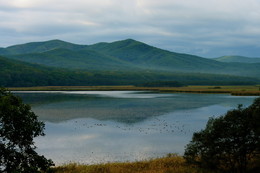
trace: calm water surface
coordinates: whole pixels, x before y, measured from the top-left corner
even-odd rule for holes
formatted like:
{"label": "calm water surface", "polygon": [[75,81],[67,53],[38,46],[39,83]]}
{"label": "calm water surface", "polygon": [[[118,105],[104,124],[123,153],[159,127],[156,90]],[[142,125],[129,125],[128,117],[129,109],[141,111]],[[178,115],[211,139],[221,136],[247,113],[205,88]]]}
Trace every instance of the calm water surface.
{"label": "calm water surface", "polygon": [[15,94],[23,98],[24,102],[31,104],[33,110],[46,125],[45,132],[47,136],[35,138],[38,152],[53,160],[57,165],[65,163],[73,162],[89,164],[116,161],[131,161],[147,159],[153,157],[159,157],[171,153],[183,154],[186,145],[191,139],[193,133],[204,128],[209,117],[223,115],[227,110],[234,109],[239,104],[246,106],[250,105],[253,101],[255,97],[242,97],[219,94],[166,94],[146,92],[126,91],[86,91],[62,92],[15,92]]}

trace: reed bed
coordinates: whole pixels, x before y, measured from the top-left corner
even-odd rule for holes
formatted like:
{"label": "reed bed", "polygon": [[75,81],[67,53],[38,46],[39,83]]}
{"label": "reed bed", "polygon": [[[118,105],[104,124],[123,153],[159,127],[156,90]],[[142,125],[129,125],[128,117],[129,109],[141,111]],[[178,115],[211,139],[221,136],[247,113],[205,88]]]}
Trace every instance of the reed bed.
{"label": "reed bed", "polygon": [[183,157],[172,154],[170,154],[166,157],[153,159],[149,160],[132,162],[122,162],[108,163],[92,165],[82,165],[73,163],[53,168],[52,167],[52,172],[55,173],[204,173],[204,171],[192,166],[186,164],[184,159],[183,158]]}

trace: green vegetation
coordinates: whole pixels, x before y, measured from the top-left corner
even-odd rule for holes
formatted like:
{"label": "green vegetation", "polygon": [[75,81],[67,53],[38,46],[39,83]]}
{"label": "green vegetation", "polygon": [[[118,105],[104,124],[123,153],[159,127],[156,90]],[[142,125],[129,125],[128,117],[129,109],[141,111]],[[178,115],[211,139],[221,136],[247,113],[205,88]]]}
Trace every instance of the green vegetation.
{"label": "green vegetation", "polygon": [[178,87],[185,86],[181,83],[176,81],[156,81],[154,82],[149,82],[138,85],[136,86],[147,87]]}
{"label": "green vegetation", "polygon": [[96,52],[97,51],[87,50],[80,50],[76,51],[67,49],[63,49],[59,48],[60,49],[56,49],[40,53],[21,54],[17,55],[10,55],[8,56],[9,58],[18,60],[31,63],[34,63],[51,67],[64,68],[78,70],[96,70],[100,71],[107,70],[121,70],[125,71],[126,69],[129,70],[134,69],[132,70],[137,70],[139,69],[133,66],[135,65],[120,60],[114,57]]}
{"label": "green vegetation", "polygon": [[149,86],[173,86],[172,83],[183,85],[254,85],[260,83],[260,64],[225,63],[186,54],[181,54],[162,50],[134,40],[129,39],[110,43],[100,43],[88,46],[84,45],[78,45],[58,40],[54,40],[43,42],[38,42],[12,46],[7,48],[0,48],[0,55],[5,56],[0,58],[0,65],[1,69],[0,74],[1,79],[0,86],[10,87],[25,86],[72,86],[83,85],[87,86],[102,85],[126,85]]}
{"label": "green vegetation", "polygon": [[35,173],[40,172],[40,170],[46,171],[54,163],[50,160],[48,160],[43,156],[41,156],[36,153],[33,138],[44,135],[43,131],[44,129],[44,123],[37,120],[37,116],[32,112],[30,106],[26,104],[23,104],[21,99],[15,96],[8,92],[4,89],[0,88],[0,172],[15,173]]}
{"label": "green vegetation", "polygon": [[0,69],[1,67],[0,76],[0,86],[9,87],[18,87],[41,86],[88,86],[111,85],[144,85],[148,83],[169,82],[177,82],[186,85],[254,85],[260,83],[260,80],[255,78],[233,76],[227,75],[206,74],[194,73],[167,72],[157,71],[137,71],[139,70],[131,71],[91,71],[73,70],[69,70],[58,68],[54,68],[33,64],[23,62],[9,59],[8,58],[0,57]]}
{"label": "green vegetation", "polygon": [[126,39],[128,40],[124,40],[111,43],[101,43],[93,45],[88,46],[87,49],[97,51],[104,54],[116,57],[120,59],[131,63],[140,68],[152,70],[159,70],[173,72],[197,73],[218,74],[227,74],[231,75],[244,76],[259,77],[260,73],[260,64],[247,64],[229,63],[225,63],[192,55],[186,54],[177,53],[164,50],[154,47],[148,45],[131,39]]}
{"label": "green vegetation", "polygon": [[0,57],[0,69],[1,67],[0,75],[1,79],[0,86],[10,87],[41,86],[78,86],[82,85],[87,86],[110,85],[139,85],[144,84],[149,82],[168,81],[172,80],[177,81],[186,85],[199,84],[205,84],[203,85],[211,84],[218,85],[223,84],[230,85],[234,85],[238,84],[243,85],[245,84],[250,85],[256,84],[258,80],[253,78],[239,77],[235,76],[207,74],[185,73],[155,72],[157,71],[118,71],[120,72],[112,71],[81,71],[69,70],[54,68],[46,67],[38,65],[22,62]]}
{"label": "green vegetation", "polygon": [[221,172],[232,172],[236,173],[256,172],[260,169],[259,165],[260,161],[260,98],[257,98],[252,105],[247,108],[242,108],[242,105],[239,105],[238,108],[227,112],[226,115],[217,118],[213,118],[209,119],[205,129],[193,134],[192,141],[187,145],[184,156],[188,163],[196,165],[203,168],[214,170],[218,170]]}
{"label": "green vegetation", "polygon": [[48,51],[61,48],[72,50],[80,49],[85,47],[85,46],[74,44],[66,42],[59,40],[49,40],[51,41],[39,42],[35,42],[23,44],[11,46],[6,48],[1,48],[0,50],[0,54],[3,55],[13,55],[22,54],[35,53],[39,53]]}
{"label": "green vegetation", "polygon": [[[52,67],[67,69],[76,71],[80,70],[86,72],[94,72],[104,74],[108,71],[118,75],[122,72],[130,76],[134,73],[149,75],[147,74],[150,73],[152,77],[155,74],[163,74],[162,79],[166,75],[173,74],[183,74],[185,76],[192,74],[201,75],[201,79],[205,81],[197,81],[197,84],[201,84],[209,79],[207,75],[221,75],[224,77],[223,82],[226,83],[225,76],[230,76],[230,81],[235,76],[237,77],[242,76],[255,78],[254,82],[259,82],[260,70],[260,63],[252,64],[244,63],[226,63],[187,54],[182,54],[159,49],[137,41],[129,39],[126,40],[109,43],[100,43],[92,45],[78,45],[58,40],[43,42],[29,43],[21,45],[12,46],[4,49],[0,49],[0,55],[13,59],[36,64]],[[173,75],[171,79],[167,79],[167,81],[174,81],[183,82],[172,78],[176,76]],[[211,80],[208,82],[213,82],[216,80]],[[244,83],[249,82],[245,80]]]}

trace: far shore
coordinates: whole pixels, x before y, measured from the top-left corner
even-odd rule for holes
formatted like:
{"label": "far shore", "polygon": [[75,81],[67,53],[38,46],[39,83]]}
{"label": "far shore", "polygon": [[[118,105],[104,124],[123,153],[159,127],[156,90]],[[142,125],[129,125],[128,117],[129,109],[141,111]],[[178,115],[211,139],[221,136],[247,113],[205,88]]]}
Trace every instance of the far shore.
{"label": "far shore", "polygon": [[17,87],[7,88],[11,91],[150,91],[164,93],[198,93],[219,94],[229,94],[239,96],[260,96],[260,85],[237,86],[194,86],[172,87],[140,87],[128,85],[129,86],[49,86],[27,87]]}

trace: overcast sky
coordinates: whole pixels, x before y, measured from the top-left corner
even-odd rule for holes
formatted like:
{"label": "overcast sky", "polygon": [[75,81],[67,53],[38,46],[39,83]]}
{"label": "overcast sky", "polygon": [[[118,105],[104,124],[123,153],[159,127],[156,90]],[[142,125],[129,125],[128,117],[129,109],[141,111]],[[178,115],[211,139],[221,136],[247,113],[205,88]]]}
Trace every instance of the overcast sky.
{"label": "overcast sky", "polygon": [[131,38],[164,49],[172,51],[192,54],[207,57],[216,57],[224,55],[240,55],[254,57],[260,57],[260,0],[0,0],[0,47],[5,47],[16,44],[38,41],[44,41],[54,39],[58,39],[79,44],[91,44],[99,42],[109,42]]}

